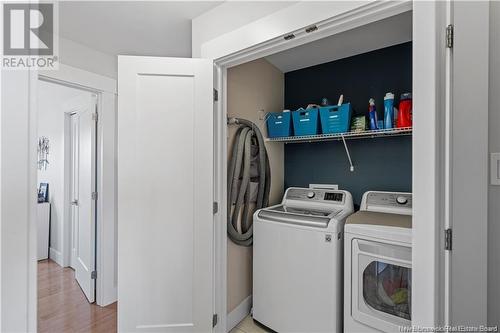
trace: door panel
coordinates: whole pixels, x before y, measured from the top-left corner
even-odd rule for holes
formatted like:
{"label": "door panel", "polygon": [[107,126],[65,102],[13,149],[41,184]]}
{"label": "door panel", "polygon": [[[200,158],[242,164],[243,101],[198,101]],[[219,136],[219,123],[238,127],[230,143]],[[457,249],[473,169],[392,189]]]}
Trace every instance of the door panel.
{"label": "door panel", "polygon": [[206,60],[119,56],[118,141],[118,321],[119,331],[136,332],[208,332],[212,330],[213,284],[213,224],[212,220],[213,184],[213,124],[212,101],[212,63]]}
{"label": "door panel", "polygon": [[489,10],[490,4],[486,1],[451,1],[454,29],[454,42],[451,51],[451,93],[450,136],[450,225],[453,232],[452,251],[446,251],[449,257],[450,267],[448,273],[448,291],[449,295],[448,324],[453,325],[479,326],[487,323],[488,278],[487,274],[488,206],[488,81]]}
{"label": "door panel", "polygon": [[76,261],[78,238],[77,240],[78,216],[78,179],[79,181],[78,172],[78,159],[79,137],[79,118],[78,113],[74,113],[70,116],[71,146],[70,160],[71,168],[70,184],[71,198],[71,247],[70,266],[74,269],[76,269]]}
{"label": "door panel", "polygon": [[73,158],[75,164],[73,180],[75,186],[73,190],[75,197],[73,202],[74,222],[73,237],[74,242],[72,249],[74,254],[73,261],[76,279],[89,302],[95,302],[95,281],[91,275],[95,268],[95,200],[92,199],[92,194],[96,189],[96,180],[95,176],[96,162],[96,123],[93,117],[95,110],[95,100],[93,96],[89,96],[88,106],[77,113],[77,125],[74,127],[78,134],[74,136],[76,141],[74,146],[76,151]]}

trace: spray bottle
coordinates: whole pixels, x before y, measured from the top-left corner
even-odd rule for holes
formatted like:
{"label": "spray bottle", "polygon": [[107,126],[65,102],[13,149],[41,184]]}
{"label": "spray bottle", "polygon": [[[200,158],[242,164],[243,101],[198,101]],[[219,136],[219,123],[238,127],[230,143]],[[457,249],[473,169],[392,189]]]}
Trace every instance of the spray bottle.
{"label": "spray bottle", "polygon": [[378,121],[376,108],[375,104],[375,100],[372,98],[370,98],[369,101],[369,117],[370,129],[373,130],[377,130],[378,128]]}

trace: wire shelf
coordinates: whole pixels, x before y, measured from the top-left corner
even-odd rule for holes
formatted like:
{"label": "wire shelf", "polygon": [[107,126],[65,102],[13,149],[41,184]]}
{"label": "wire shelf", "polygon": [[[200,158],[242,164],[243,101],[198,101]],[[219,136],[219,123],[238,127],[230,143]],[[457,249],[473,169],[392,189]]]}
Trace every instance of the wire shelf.
{"label": "wire shelf", "polygon": [[398,128],[375,130],[371,130],[356,132],[349,132],[337,134],[324,134],[305,136],[277,137],[279,138],[266,138],[266,141],[271,142],[297,143],[306,142],[313,142],[330,141],[359,139],[370,138],[390,137],[399,136],[407,136],[412,135],[412,127],[404,127],[402,128]]}

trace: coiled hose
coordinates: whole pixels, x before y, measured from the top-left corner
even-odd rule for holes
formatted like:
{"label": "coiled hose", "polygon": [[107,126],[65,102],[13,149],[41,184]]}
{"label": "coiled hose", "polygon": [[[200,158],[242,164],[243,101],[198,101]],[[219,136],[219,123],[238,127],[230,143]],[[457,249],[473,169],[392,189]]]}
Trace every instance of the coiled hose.
{"label": "coiled hose", "polygon": [[[269,200],[270,182],[270,171],[269,160],[262,135],[258,127],[252,122],[244,119],[236,118],[230,118],[228,124],[239,124],[236,134],[228,167],[228,184],[227,227],[228,237],[235,243],[242,246],[252,246],[253,236],[252,216],[254,211],[251,206],[252,202],[251,183],[258,182],[255,203],[255,210],[259,209],[268,205]],[[237,224],[241,216],[241,232],[238,231]]]}

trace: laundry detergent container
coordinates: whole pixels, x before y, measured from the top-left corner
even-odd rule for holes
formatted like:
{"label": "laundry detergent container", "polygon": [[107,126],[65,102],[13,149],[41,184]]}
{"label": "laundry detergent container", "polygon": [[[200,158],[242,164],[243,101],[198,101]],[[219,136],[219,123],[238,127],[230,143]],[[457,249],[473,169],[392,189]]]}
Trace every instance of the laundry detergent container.
{"label": "laundry detergent container", "polygon": [[318,108],[313,108],[305,109],[301,108],[292,112],[293,125],[294,131],[294,136],[301,136],[314,135],[318,134],[318,125],[319,121],[318,116]]}
{"label": "laundry detergent container", "polygon": [[323,107],[319,108],[321,123],[322,133],[327,134],[344,133],[349,131],[350,120],[352,111],[350,103],[346,103],[339,106],[338,105]]}
{"label": "laundry detergent container", "polygon": [[268,113],[266,123],[267,123],[268,137],[270,138],[283,137],[287,137],[292,135],[291,112],[287,111],[285,112],[276,112]]}

